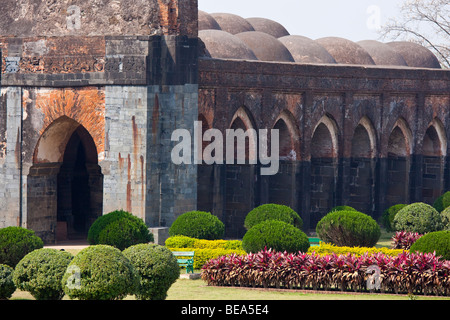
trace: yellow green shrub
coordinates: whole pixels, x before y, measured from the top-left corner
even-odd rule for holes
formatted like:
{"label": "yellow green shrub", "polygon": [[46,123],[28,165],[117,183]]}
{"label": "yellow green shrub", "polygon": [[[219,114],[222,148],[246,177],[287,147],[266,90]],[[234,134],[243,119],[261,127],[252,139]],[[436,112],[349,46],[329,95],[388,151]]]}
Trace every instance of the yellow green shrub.
{"label": "yellow green shrub", "polygon": [[241,255],[246,255],[246,252],[242,250],[228,249],[218,248],[214,249],[204,248],[169,248],[172,252],[179,251],[183,252],[186,251],[195,251],[194,262],[194,269],[200,269],[208,260],[218,258],[218,257],[232,254]]}
{"label": "yellow green shrub", "polygon": [[391,249],[384,247],[379,248],[373,247],[354,247],[338,246],[328,243],[320,242],[320,246],[313,246],[309,248],[308,253],[312,253],[314,252],[321,255],[330,254],[334,253],[339,255],[340,254],[344,255],[349,253],[354,255],[361,256],[368,252],[368,254],[381,253],[390,256],[396,256],[401,253],[408,250],[396,249]]}
{"label": "yellow green shrub", "polygon": [[238,240],[211,240],[197,239],[189,237],[183,236],[174,236],[168,238],[165,243],[166,247],[171,248],[187,248],[210,249],[219,249],[242,250],[242,242]]}

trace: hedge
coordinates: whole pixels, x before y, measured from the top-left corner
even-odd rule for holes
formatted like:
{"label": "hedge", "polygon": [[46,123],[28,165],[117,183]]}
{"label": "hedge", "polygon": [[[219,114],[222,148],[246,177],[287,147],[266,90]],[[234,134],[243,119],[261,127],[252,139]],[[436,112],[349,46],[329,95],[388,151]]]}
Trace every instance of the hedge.
{"label": "hedge", "polygon": [[194,269],[201,269],[203,265],[205,265],[209,260],[217,258],[222,256],[233,255],[231,254],[238,255],[244,255],[247,253],[243,250],[235,250],[216,248],[218,249],[210,249],[188,248],[169,248],[172,252],[179,251],[183,252],[186,251],[195,251],[194,262]]}
{"label": "hedge", "polygon": [[179,235],[181,236],[176,236],[170,237],[166,240],[165,245],[169,248],[187,248],[210,249],[225,249],[234,250],[232,249],[242,250],[242,241],[238,240],[212,240],[198,239],[190,237]]}
{"label": "hedge", "polygon": [[314,254],[324,255],[331,254],[345,255],[350,254],[358,256],[362,256],[365,254],[374,254],[379,253],[383,254],[387,256],[396,256],[406,251],[401,249],[391,249],[384,247],[379,248],[373,247],[359,247],[337,246],[332,244],[328,244],[323,242],[320,242],[319,246],[310,247],[307,253]]}

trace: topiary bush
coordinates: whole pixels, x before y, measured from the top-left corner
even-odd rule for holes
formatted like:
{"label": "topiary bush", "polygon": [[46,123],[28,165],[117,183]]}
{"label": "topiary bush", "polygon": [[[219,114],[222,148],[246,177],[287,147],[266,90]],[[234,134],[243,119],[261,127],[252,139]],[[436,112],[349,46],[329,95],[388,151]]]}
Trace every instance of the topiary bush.
{"label": "topiary bush", "polygon": [[19,227],[12,226],[0,229],[0,264],[4,264],[14,268],[19,261],[26,255],[34,250],[38,249],[43,248],[44,244],[41,238],[35,235],[34,231]]}
{"label": "topiary bush", "polygon": [[14,269],[8,265],[0,264],[0,300],[6,300],[10,298],[15,291],[16,287],[13,281],[13,277]]}
{"label": "topiary bush", "polygon": [[61,281],[66,270],[73,257],[72,253],[49,248],[43,248],[35,250],[27,255],[17,264],[15,268],[13,280],[16,287],[21,290],[30,292],[33,297],[37,300],[62,300],[64,293]]}
{"label": "topiary bush", "polygon": [[265,249],[271,249],[275,251],[284,252],[284,251],[292,253],[301,251],[306,253],[310,246],[308,237],[304,232],[291,224],[278,220],[266,220],[249,229],[244,236],[242,240],[242,248],[248,253],[255,253]]}
{"label": "topiary bush", "polygon": [[139,274],[140,278],[140,282],[135,293],[136,297],[140,300],[165,300],[167,296],[168,291],[172,285],[180,277],[180,269],[176,258],[168,248],[155,244],[139,244],[130,247],[124,250],[123,253],[131,262]]}
{"label": "topiary bush", "polygon": [[348,206],[337,206],[333,208],[329,211],[331,212],[336,211],[358,211],[352,207]]}
{"label": "topiary bush", "polygon": [[329,213],[319,221],[316,227],[317,234],[322,241],[340,246],[348,246],[373,247],[379,240],[381,233],[380,227],[376,221],[371,217],[363,213],[356,211],[335,211]]}
{"label": "topiary bush", "polygon": [[431,206],[427,204],[419,202],[420,203],[414,203],[407,206],[400,210],[395,216],[393,223],[394,227],[396,231],[402,231],[413,232],[423,234],[430,232],[438,231],[442,230],[444,226],[441,215],[438,211]]}
{"label": "topiary bush", "polygon": [[90,228],[88,234],[88,242],[92,245],[104,244],[113,246],[121,250],[123,250],[129,246],[141,243],[146,243],[154,241],[154,237],[142,219],[139,218],[128,212],[121,210],[111,212],[96,219]]}
{"label": "topiary bush", "polygon": [[129,260],[123,254],[120,250],[112,246],[106,245],[94,245],[83,249],[76,255],[69,265],[63,277],[62,282],[64,291],[71,299],[90,300],[119,300],[125,298],[127,295],[134,294],[139,282],[139,276],[136,270]]}
{"label": "topiary bush", "polygon": [[443,224],[443,230],[450,230],[450,207],[448,207],[441,212],[441,216]]}
{"label": "topiary bush", "polygon": [[446,192],[437,198],[433,204],[433,206],[438,212],[442,212],[445,209],[450,206],[450,191],[448,191]]}
{"label": "topiary bush", "polygon": [[444,231],[437,231],[426,234],[421,237],[411,246],[410,251],[412,253],[418,252],[423,253],[431,253],[435,252],[436,256],[440,256],[444,260],[450,260],[450,233],[449,229]]}
{"label": "topiary bush", "polygon": [[179,235],[182,235],[193,238],[211,240],[215,240],[223,238],[225,230],[224,224],[215,216],[210,213],[201,211],[190,211],[192,212],[187,212],[179,216],[173,223],[169,229],[169,234],[171,237]]}
{"label": "topiary bush", "polygon": [[279,220],[291,224],[300,229],[302,228],[303,222],[300,216],[294,210],[289,207],[284,205],[274,204],[264,204],[255,208],[248,213],[245,219],[244,223],[244,227],[248,230],[254,226],[266,220]]}
{"label": "topiary bush", "polygon": [[408,205],[404,204],[398,204],[392,206],[385,210],[384,211],[381,218],[381,222],[384,227],[385,227],[386,231],[390,231],[388,232],[394,231],[393,222],[394,219],[396,214],[402,209]]}

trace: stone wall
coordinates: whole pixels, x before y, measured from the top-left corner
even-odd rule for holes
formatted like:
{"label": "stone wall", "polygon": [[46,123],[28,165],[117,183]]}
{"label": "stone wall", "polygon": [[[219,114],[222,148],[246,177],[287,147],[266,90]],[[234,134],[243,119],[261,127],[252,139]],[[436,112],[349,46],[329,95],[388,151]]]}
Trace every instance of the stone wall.
{"label": "stone wall", "polygon": [[[305,223],[304,231],[314,231],[317,221],[335,205],[350,205],[378,219],[386,208],[394,204],[421,201],[432,203],[437,196],[448,189],[448,141],[450,129],[448,113],[450,107],[449,82],[450,73],[446,70],[347,66],[303,65],[209,59],[200,59],[199,64],[199,118],[207,122],[208,127],[224,131],[232,126],[237,116],[254,129],[281,129],[280,143],[290,156],[283,160],[277,175],[266,177],[259,176],[258,164],[251,173],[246,166],[228,166],[219,170],[203,168],[199,173],[199,190],[215,189],[214,199],[221,199],[220,206],[209,198],[199,196],[199,207],[210,210],[226,223],[227,237],[236,238],[243,236],[242,222],[250,209],[260,204],[269,202],[289,205],[301,215]],[[237,207],[233,194],[246,194]]]}
{"label": "stone wall", "polygon": [[[99,215],[120,209],[127,210],[140,217],[151,227],[169,226],[185,209],[195,209],[197,201],[196,171],[194,166],[176,167],[172,165],[170,157],[172,130],[184,128],[192,131],[198,114],[197,1],[158,0],[132,3],[112,1],[89,2],[82,0],[72,2],[70,6],[52,1],[4,1],[3,5],[0,39],[2,54],[0,115],[0,204],[4,209],[0,215],[0,227],[19,225],[35,230],[47,242],[55,241],[57,235],[72,234],[79,214],[75,214],[76,188],[83,186],[90,191],[83,192],[87,209],[84,215],[84,231]],[[83,169],[76,168],[81,163]]]}

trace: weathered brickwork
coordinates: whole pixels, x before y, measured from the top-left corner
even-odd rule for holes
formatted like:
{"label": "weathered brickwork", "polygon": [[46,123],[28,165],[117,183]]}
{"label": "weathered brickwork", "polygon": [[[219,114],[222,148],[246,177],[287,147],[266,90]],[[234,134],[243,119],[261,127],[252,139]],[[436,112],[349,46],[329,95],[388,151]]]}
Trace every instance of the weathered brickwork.
{"label": "weathered brickwork", "polygon": [[[298,62],[284,50],[281,55],[282,60],[267,62],[262,57],[278,55],[269,48],[242,48],[244,36],[233,36],[219,30],[200,34],[197,1],[172,0],[98,1],[75,0],[69,4],[57,1],[1,0],[0,21],[1,76],[0,119],[0,227],[19,225],[35,230],[46,242],[83,236],[97,216],[119,209],[129,210],[152,228],[168,228],[181,213],[196,209],[209,211],[225,222],[227,238],[241,238],[245,231],[243,224],[246,214],[257,205],[268,202],[289,205],[303,217],[305,231],[313,231],[318,220],[335,205],[350,205],[377,218],[391,204],[421,201],[429,203],[450,187],[449,139],[450,135],[450,71],[437,69],[432,58],[428,56],[429,67],[400,65],[394,68],[384,65],[353,65],[338,64],[338,53],[333,57],[321,48],[321,61]],[[279,169],[276,175],[262,175],[262,164],[174,164],[171,158],[173,130],[186,128],[193,136],[197,119],[201,121],[203,133],[209,129],[278,129],[280,136]],[[322,41],[324,46],[339,43],[349,50],[356,45],[346,41],[331,39]],[[223,41],[214,48],[205,44],[219,34]],[[304,39],[300,48],[319,50],[316,44]],[[221,46],[228,57],[213,57]],[[246,160],[254,156],[252,149],[246,145]],[[246,60],[235,56],[239,53],[248,54]],[[286,31],[271,23],[284,36]],[[365,52],[357,46],[359,56]],[[235,49],[238,37],[243,39]],[[260,45],[266,41],[252,42]]]}
{"label": "weathered brickwork", "polygon": [[[291,149],[293,157],[283,160],[278,174],[270,177],[259,177],[259,165],[236,168],[231,166],[199,171],[199,190],[213,189],[222,195],[199,196],[199,207],[214,212],[219,216],[226,212],[224,219],[229,237],[241,237],[244,231],[242,225],[248,209],[262,203],[273,202],[289,205],[303,216],[306,231],[313,231],[318,220],[334,206],[347,204],[378,218],[384,210],[392,204],[420,201],[432,203],[437,196],[448,189],[448,149],[447,142],[450,125],[448,118],[450,103],[449,72],[444,70],[369,68],[342,66],[318,66],[201,59],[200,64],[199,118],[207,120],[208,126],[222,130],[229,128],[238,113],[251,128],[280,128],[280,145],[286,150]],[[235,200],[245,189],[245,199]],[[211,197],[222,200],[219,206]]]}
{"label": "weathered brickwork", "polygon": [[185,209],[195,209],[197,196],[195,166],[180,168],[170,164],[171,132],[179,127],[191,130],[198,115],[197,54],[197,2],[169,0],[144,1],[141,5],[135,2],[102,1],[94,3],[82,0],[72,2],[70,6],[52,1],[44,1],[31,5],[32,1],[6,1],[2,2],[0,41],[2,54],[0,114],[0,205],[5,209],[0,216],[0,227],[19,225],[32,229],[47,242],[83,236],[97,216],[119,209],[127,210],[146,221],[149,227],[169,226]]}

